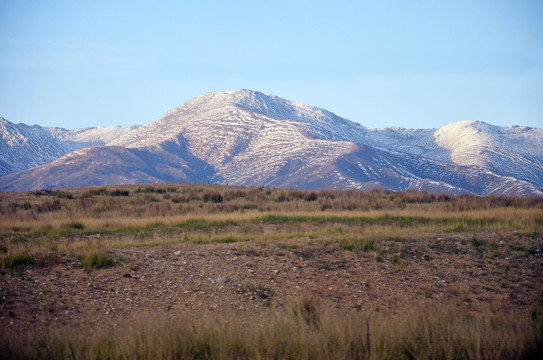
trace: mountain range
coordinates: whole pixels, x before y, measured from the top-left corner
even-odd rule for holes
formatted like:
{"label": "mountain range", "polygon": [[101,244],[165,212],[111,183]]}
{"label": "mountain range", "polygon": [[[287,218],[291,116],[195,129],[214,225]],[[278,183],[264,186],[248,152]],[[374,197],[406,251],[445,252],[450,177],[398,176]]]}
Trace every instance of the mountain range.
{"label": "mountain range", "polygon": [[326,110],[249,90],[206,93],[170,111],[157,120],[143,126],[90,128],[75,131],[11,123],[4,119],[0,119],[0,176],[0,191],[11,191],[101,185],[167,182],[196,182],[238,185],[314,189],[362,189],[383,188],[397,191],[418,190],[452,194],[543,196],[543,129],[517,126],[499,127],[476,121],[458,121],[437,129],[369,128],[342,118]]}
{"label": "mountain range", "polygon": [[73,151],[87,147],[104,145],[127,132],[136,128],[138,126],[128,127],[97,127],[74,130],[69,130],[57,127],[45,128],[37,125],[31,126],[24,124],[13,124],[0,116],[0,176],[2,176],[24,170],[33,167],[49,163]]}

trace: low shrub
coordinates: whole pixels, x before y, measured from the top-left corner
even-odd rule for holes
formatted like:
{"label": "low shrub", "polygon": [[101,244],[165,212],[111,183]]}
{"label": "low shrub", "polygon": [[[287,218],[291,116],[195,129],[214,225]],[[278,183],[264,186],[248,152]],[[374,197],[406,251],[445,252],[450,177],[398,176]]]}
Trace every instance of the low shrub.
{"label": "low shrub", "polygon": [[130,192],[127,190],[115,190],[108,193],[112,196],[129,196]]}
{"label": "low shrub", "polygon": [[205,192],[202,197],[202,201],[205,202],[221,203],[223,202],[223,198],[221,194],[217,192]]}

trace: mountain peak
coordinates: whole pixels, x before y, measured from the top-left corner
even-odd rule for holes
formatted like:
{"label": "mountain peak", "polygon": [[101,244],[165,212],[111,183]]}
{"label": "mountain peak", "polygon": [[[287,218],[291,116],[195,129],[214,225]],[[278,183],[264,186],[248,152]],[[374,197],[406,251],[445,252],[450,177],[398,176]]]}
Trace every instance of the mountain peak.
{"label": "mountain peak", "polygon": [[[69,154],[52,163],[0,179],[0,189],[16,190],[49,187],[148,182],[169,182],[182,181],[224,183],[235,185],[310,188],[368,189],[378,187],[400,191],[414,189],[457,194],[467,192],[485,195],[543,195],[543,129],[493,126],[479,121],[464,121],[448,124],[439,129],[405,129],[401,128],[369,129],[317,107],[246,89],[213,92],[199,96],[168,112],[157,120],[137,128],[94,128],[68,132],[62,129],[34,129],[25,125],[17,126],[22,136],[28,138],[28,146],[19,146],[17,150],[38,148],[44,155],[55,146],[77,143],[80,148],[82,139],[104,139],[107,134],[113,140],[102,146]],[[0,153],[0,170],[4,169],[3,157],[14,163],[30,157],[15,156],[14,147],[0,144],[8,149]]]}
{"label": "mountain peak", "polygon": [[[354,138],[359,141],[363,136],[363,126],[342,118],[326,110],[309,105],[294,102],[272,95],[266,95],[260,92],[246,89],[236,90],[212,92],[197,97],[176,108],[169,111],[157,120],[114,140],[107,145],[137,148],[156,146],[166,141],[175,140],[182,136],[196,132],[203,134],[212,133],[218,129],[218,124],[222,125],[222,131],[228,131],[228,136],[250,137],[280,122],[288,121],[310,137],[323,140],[350,141]],[[357,127],[357,131],[351,131]]]}
{"label": "mountain peak", "polygon": [[[310,105],[294,101],[287,100],[275,95],[267,95],[258,91],[246,89],[239,89],[235,90],[211,92],[197,97],[191,100],[174,110],[181,109],[185,107],[189,107],[193,108],[197,106],[202,108],[206,107],[227,106],[235,106],[277,119],[284,120],[293,120],[307,123],[317,121],[315,122],[338,121],[343,123],[349,120],[342,118],[327,110]],[[350,122],[352,124],[358,124]]]}

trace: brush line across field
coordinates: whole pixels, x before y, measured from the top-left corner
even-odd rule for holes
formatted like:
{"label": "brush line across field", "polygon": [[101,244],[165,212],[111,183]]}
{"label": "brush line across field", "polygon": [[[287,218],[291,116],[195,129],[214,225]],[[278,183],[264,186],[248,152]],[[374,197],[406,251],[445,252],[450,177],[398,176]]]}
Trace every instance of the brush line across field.
{"label": "brush line across field", "polygon": [[5,255],[29,254],[72,251],[77,249],[161,245],[186,242],[203,243],[217,243],[247,241],[280,241],[284,239],[312,239],[323,238],[343,244],[364,244],[376,240],[394,237],[398,238],[419,233],[469,233],[510,230],[529,232],[543,229],[543,199],[531,198],[484,198],[472,196],[454,197],[424,193],[396,193],[384,191],[310,191],[235,187],[188,184],[168,184],[141,187],[137,186],[62,190],[46,190],[24,193],[4,193],[0,198],[0,245]]}

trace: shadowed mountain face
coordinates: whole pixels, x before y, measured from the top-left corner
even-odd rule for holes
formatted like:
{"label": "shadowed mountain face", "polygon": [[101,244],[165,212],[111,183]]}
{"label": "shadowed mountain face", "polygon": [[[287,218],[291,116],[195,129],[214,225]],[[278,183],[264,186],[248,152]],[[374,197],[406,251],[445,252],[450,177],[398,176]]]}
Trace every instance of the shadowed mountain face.
{"label": "shadowed mountain face", "polygon": [[516,195],[543,196],[543,130],[523,127],[498,127],[475,121],[453,123],[438,129],[370,129],[337,116],[325,110],[248,90],[216,92],[198,97],[167,113],[158,120],[115,136],[106,145],[78,150],[47,164],[0,178],[0,190],[21,190],[115,184],[166,182],[205,182],[252,186],[266,186],[313,189],[359,189],[382,188],[401,191],[413,189],[454,194],[469,193],[484,195]]}

